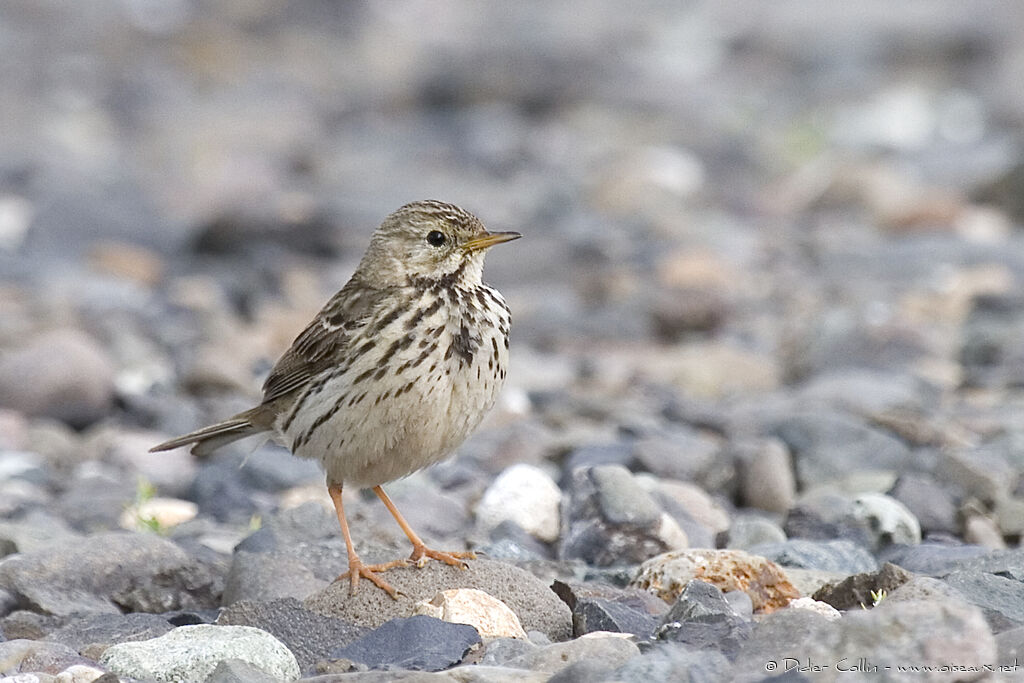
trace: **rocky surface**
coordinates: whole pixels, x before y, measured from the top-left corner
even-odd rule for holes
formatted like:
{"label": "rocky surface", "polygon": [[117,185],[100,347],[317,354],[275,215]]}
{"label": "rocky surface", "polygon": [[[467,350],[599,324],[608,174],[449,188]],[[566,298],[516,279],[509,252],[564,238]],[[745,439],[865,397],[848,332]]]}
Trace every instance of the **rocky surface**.
{"label": "rocky surface", "polygon": [[[1019,86],[1024,8],[1017,3],[800,2],[590,3],[212,3],[5,3],[0,16],[0,242],[0,677],[47,682],[134,676],[228,682],[296,678],[323,681],[763,680],[920,680],[923,666],[934,680],[1017,680],[1024,643],[1024,296],[1024,97]],[[148,454],[151,445],[250,406],[272,362],[351,272],[378,220],[402,203],[431,196],[465,205],[493,228],[521,230],[526,238],[488,258],[486,278],[504,293],[514,314],[509,380],[492,414],[451,460],[387,486],[390,496],[432,547],[479,552],[465,571],[435,563],[388,573],[404,595],[394,602],[364,581],[355,597],[337,582],[347,557],[318,467],[269,444],[237,443],[202,461],[181,452]],[[357,551],[370,563],[408,556],[409,542],[374,496],[344,491]],[[395,650],[413,632],[425,645]]]}

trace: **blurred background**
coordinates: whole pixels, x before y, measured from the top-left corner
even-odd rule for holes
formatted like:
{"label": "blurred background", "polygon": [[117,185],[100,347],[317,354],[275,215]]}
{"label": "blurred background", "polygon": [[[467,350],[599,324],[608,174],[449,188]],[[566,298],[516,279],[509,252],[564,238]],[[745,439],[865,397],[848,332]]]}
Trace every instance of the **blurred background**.
{"label": "blurred background", "polygon": [[[8,0],[0,9],[0,396],[7,448],[37,451],[70,467],[91,460],[146,463],[143,446],[249,406],[271,364],[318,308],[349,276],[379,220],[407,201],[431,197],[463,205],[493,229],[519,229],[526,238],[490,254],[486,278],[505,293],[514,313],[513,364],[505,397],[485,430],[466,446],[492,475],[510,462],[563,463],[583,446],[602,445],[578,462],[612,461],[693,481],[733,505],[752,502],[725,449],[745,434],[764,435],[778,415],[827,404],[858,424],[880,424],[908,444],[907,462],[875,464],[880,469],[934,471],[938,444],[990,445],[1009,474],[998,490],[1015,496],[1024,431],[1019,388],[1024,385],[1024,156],[1024,4],[998,1],[816,2],[478,2],[114,0],[79,2]],[[847,465],[801,466],[798,440],[791,439],[798,491],[843,474]],[[643,435],[678,445],[684,431],[703,445],[687,454],[635,449]],[[794,494],[783,481],[783,499],[760,505],[787,510]],[[945,508],[935,527],[956,532],[956,518]],[[948,495],[955,508],[968,494],[958,488]]]}

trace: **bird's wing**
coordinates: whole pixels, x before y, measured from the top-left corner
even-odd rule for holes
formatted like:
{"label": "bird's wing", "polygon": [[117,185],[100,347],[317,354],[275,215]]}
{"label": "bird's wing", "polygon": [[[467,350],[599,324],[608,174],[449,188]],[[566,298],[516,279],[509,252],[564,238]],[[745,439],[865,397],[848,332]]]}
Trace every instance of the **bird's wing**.
{"label": "bird's wing", "polygon": [[351,280],[337,293],[333,296],[275,364],[263,386],[263,404],[269,403],[296,390],[324,370],[342,361],[354,333],[365,325],[386,294],[386,290],[372,289]]}

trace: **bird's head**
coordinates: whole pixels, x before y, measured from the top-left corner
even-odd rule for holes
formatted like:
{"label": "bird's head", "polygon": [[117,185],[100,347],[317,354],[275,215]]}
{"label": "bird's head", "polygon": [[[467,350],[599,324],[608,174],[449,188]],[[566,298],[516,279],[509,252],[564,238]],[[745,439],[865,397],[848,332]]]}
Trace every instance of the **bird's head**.
{"label": "bird's head", "polygon": [[489,232],[476,216],[454,205],[434,200],[426,200],[407,204],[389,215],[375,232],[357,271],[367,281],[383,286],[399,286],[412,283],[428,286],[435,283],[447,283],[451,285],[471,286],[480,284],[485,253],[489,247],[521,237],[518,232]]}

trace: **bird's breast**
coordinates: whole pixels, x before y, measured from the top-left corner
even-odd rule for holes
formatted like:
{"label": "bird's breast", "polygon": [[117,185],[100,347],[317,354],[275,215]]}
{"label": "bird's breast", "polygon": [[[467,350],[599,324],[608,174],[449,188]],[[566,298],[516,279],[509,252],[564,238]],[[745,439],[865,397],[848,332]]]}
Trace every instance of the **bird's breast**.
{"label": "bird's breast", "polygon": [[281,436],[297,456],[321,459],[331,479],[368,487],[404,476],[452,454],[492,406],[505,379],[508,356],[509,311],[499,293],[485,285],[470,289],[419,290],[408,292],[401,310],[389,308],[368,321],[350,342],[352,352],[344,363],[330,370],[297,399],[294,414]]}

